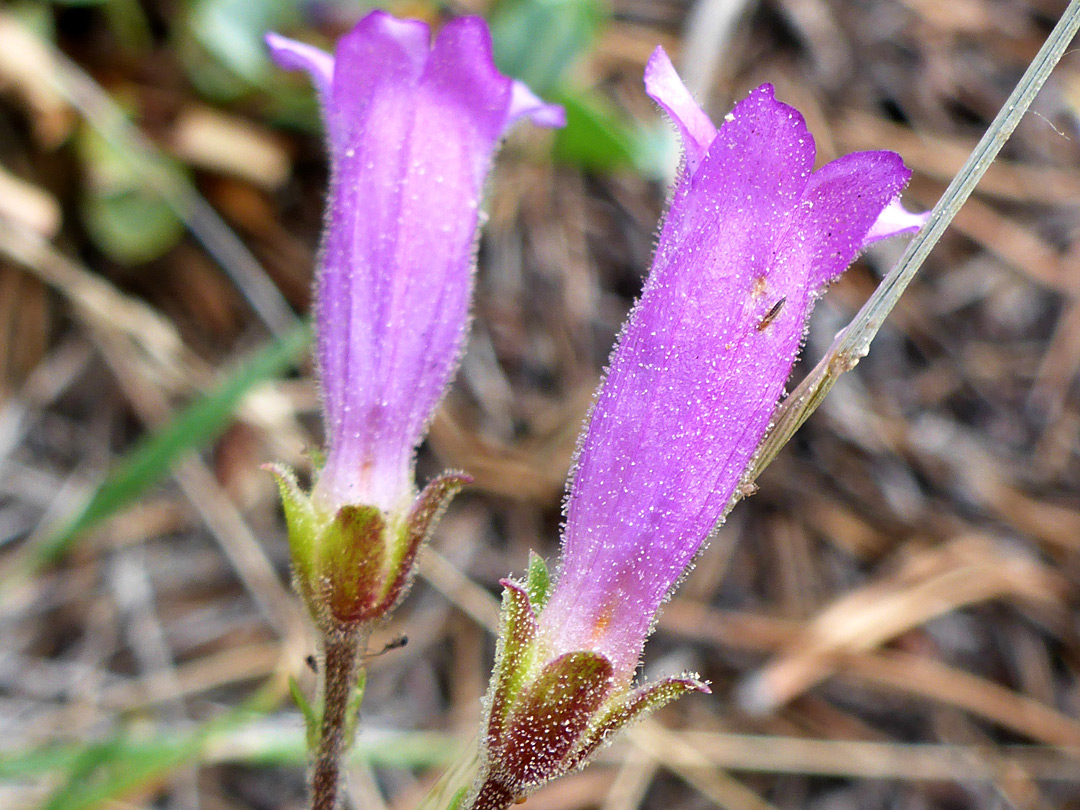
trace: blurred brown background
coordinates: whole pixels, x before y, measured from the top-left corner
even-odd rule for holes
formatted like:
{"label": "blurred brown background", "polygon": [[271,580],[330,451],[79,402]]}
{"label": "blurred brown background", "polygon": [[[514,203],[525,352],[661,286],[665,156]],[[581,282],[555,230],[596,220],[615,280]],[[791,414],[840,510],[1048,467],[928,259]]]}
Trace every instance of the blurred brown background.
{"label": "blurred brown background", "polygon": [[[311,641],[288,585],[287,550],[275,491],[259,465],[272,459],[309,467],[305,449],[320,444],[317,396],[295,327],[307,307],[326,173],[317,113],[307,84],[270,66],[259,42],[268,27],[327,46],[370,6],[343,2],[86,0],[9,3],[0,10],[0,807],[11,808],[302,808],[304,791],[301,724],[282,677],[290,672],[309,690]],[[690,696],[634,729],[588,770],[555,783],[528,801],[539,808],[814,808],[1080,808],[1080,649],[1075,610],[1080,591],[1080,146],[1080,56],[1070,52],[854,373],[847,375],[732,517],[665,611],[647,648],[644,677],[694,668],[713,682],[714,696]],[[914,171],[908,207],[929,209],[983,132],[1066,5],[1062,0],[612,0],[501,0],[437,4],[417,1],[387,7],[437,23],[447,13],[487,13],[501,66],[570,108],[572,125],[559,136],[523,129],[508,139],[492,176],[469,350],[417,463],[421,481],[450,466],[477,478],[444,519],[412,594],[374,641],[376,649],[404,635],[409,644],[373,657],[350,785],[353,807],[409,809],[474,732],[491,663],[498,578],[523,570],[529,548],[555,560],[563,485],[580,424],[613,340],[646,272],[675,148],[668,129],[642,91],[641,72],[651,49],[662,43],[716,120],[745,92],[765,80],[807,116],[822,162],[855,149],[896,149]],[[865,255],[817,307],[805,354],[816,361],[900,252],[899,239]]]}

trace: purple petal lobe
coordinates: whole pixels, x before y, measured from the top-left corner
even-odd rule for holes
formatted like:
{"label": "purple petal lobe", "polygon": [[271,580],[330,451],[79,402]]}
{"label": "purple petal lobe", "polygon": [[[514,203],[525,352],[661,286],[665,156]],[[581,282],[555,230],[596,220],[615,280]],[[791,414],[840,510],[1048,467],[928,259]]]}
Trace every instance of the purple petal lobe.
{"label": "purple petal lobe", "polygon": [[721,516],[767,427],[793,365],[818,290],[851,263],[882,210],[900,191],[909,174],[896,154],[880,152],[863,153],[836,160],[812,176],[815,146],[798,111],[775,100],[772,87],[764,84],[733,109],[695,170],[684,177],[663,226],[652,272],[616,349],[582,443],[567,508],[562,567],[541,620],[543,638],[555,653],[590,648],[609,657],[620,676],[629,681],[657,611]]}
{"label": "purple petal lobe", "polygon": [[324,102],[329,98],[333,75],[334,65],[334,57],[319,48],[272,33],[266,35],[265,40],[273,58],[280,67],[287,70],[303,70],[309,73],[312,81]]}
{"label": "purple petal lobe", "polygon": [[395,110],[394,104],[397,99],[409,108],[412,94],[427,61],[430,44],[430,30],[424,22],[417,20],[401,20],[381,11],[375,11],[360,20],[356,26],[339,40],[335,52],[335,69],[331,99],[324,109],[333,158],[340,160],[342,155],[373,129],[377,130],[403,124],[408,115],[407,109]]}
{"label": "purple petal lobe", "polygon": [[810,178],[793,226],[799,237],[787,240],[790,251],[803,254],[798,260],[811,266],[810,283],[815,290],[835,279],[850,265],[866,242],[867,237],[889,202],[897,197],[911,176],[897,153],[885,151],[853,153],[837,159],[824,166]]}
{"label": "purple petal lobe", "polygon": [[528,118],[533,124],[544,127],[559,128],[565,126],[566,122],[565,110],[561,106],[544,102],[538,97],[522,82],[515,80],[512,85],[512,94],[507,124],[507,128],[523,118]]}
{"label": "purple petal lobe", "polygon": [[660,105],[679,129],[686,153],[687,170],[692,173],[697,167],[716,135],[717,129],[693,98],[679,76],[663,48],[658,46],[650,58],[645,70],[645,85],[647,94]]}
{"label": "purple petal lobe", "polygon": [[930,212],[916,214],[906,210],[899,198],[894,198],[883,210],[864,240],[864,247],[881,240],[905,233],[913,233],[919,230],[929,218]]}

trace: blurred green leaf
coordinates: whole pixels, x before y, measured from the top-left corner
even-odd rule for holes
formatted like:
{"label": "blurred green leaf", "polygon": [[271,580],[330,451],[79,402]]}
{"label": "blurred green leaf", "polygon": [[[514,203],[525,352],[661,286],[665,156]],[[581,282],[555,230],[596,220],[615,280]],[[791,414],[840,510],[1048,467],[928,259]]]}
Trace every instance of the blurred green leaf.
{"label": "blurred green leaf", "polygon": [[[0,779],[17,780],[57,773],[61,782],[40,806],[38,810],[94,810],[167,780],[174,771],[192,763],[240,763],[265,767],[304,766],[309,756],[301,729],[280,722],[264,723],[258,719],[270,706],[256,710],[252,703],[189,730],[146,733],[123,731],[102,742],[53,744],[30,750],[0,753]],[[416,770],[449,765],[459,754],[459,740],[449,735],[433,732],[418,731],[412,732],[369,732],[361,735],[348,756],[351,761],[378,766]]]}
{"label": "blurred green leaf", "polygon": [[82,214],[88,231],[98,247],[113,258],[125,264],[138,264],[160,257],[178,242],[184,233],[184,225],[167,201],[146,182],[146,169],[170,176],[176,184],[188,183],[185,171],[180,164],[162,157],[154,157],[152,167],[140,166],[87,124],[79,129],[77,144],[86,177],[81,203]]}
{"label": "blurred green leaf", "polygon": [[55,560],[65,552],[79,535],[130,504],[163,478],[182,454],[208,444],[224,431],[241,399],[258,384],[278,375],[295,364],[309,342],[309,330],[305,325],[259,352],[224,380],[219,387],[196,400],[167,425],[147,438],[115,466],[80,511],[52,533],[35,549],[33,567],[39,567]]}
{"label": "blurred green leaf", "polygon": [[85,747],[73,760],[60,787],[40,806],[40,810],[89,810],[166,778],[175,769],[195,756],[204,741],[203,733],[185,736],[176,735],[150,740],[132,740],[121,737]]}
{"label": "blurred green leaf", "polygon": [[554,157],[560,162],[592,170],[604,171],[637,166],[643,143],[636,125],[598,93],[566,88],[553,95],[553,99],[566,109],[567,125],[555,134]]}
{"label": "blurred green leaf", "polygon": [[500,70],[527,83],[534,92],[546,95],[562,82],[577,59],[591,47],[597,32],[606,18],[606,8],[600,0],[501,0],[489,15],[494,43],[494,58]]}
{"label": "blurred green leaf", "polygon": [[[259,690],[240,706],[220,716],[189,729],[150,734],[121,730],[105,741],[70,745],[66,757],[61,755],[62,747],[53,745],[39,750],[53,758],[64,772],[62,782],[40,806],[38,810],[94,810],[164,781],[177,769],[197,760],[214,740],[244,728],[255,718],[272,710],[276,704],[274,688],[268,686]],[[27,763],[42,764],[38,751],[28,754],[0,755],[0,775],[20,775],[10,766]]]}
{"label": "blurred green leaf", "polygon": [[315,710],[307,699],[298,683],[294,677],[288,676],[288,686],[291,696],[304,717],[305,725],[305,736],[307,744],[309,750],[315,750],[318,740],[318,732],[322,721],[317,715]]}
{"label": "blurred green leaf", "polygon": [[57,743],[51,743],[39,748],[0,752],[0,780],[26,779],[44,773],[71,768],[78,757],[81,749]]}
{"label": "blurred green leaf", "polygon": [[14,0],[5,5],[5,13],[15,20],[21,25],[44,41],[51,43],[55,41],[55,21],[52,9],[38,0]]}
{"label": "blurred green leaf", "polygon": [[202,95],[220,101],[234,100],[256,88],[267,87],[273,74],[273,66],[264,42],[266,31],[288,29],[296,24],[300,17],[299,4],[296,0],[194,0],[177,31],[177,49],[190,78]]}
{"label": "blurred green leaf", "polygon": [[559,162],[594,171],[609,171],[625,168],[633,168],[650,175],[655,173],[655,156],[647,138],[636,124],[598,92],[583,89],[573,84],[569,74],[572,67],[593,45],[600,28],[607,20],[607,6],[602,0],[500,0],[489,15],[494,42],[495,61],[502,71],[528,84],[533,91],[563,105],[567,114],[567,125],[555,134],[554,157]]}

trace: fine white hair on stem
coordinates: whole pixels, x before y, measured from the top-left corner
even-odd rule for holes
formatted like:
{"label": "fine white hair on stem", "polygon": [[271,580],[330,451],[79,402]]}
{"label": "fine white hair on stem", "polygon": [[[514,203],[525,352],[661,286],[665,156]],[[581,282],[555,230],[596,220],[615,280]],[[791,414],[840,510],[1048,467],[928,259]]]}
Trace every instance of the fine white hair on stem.
{"label": "fine white hair on stem", "polygon": [[746,484],[753,481],[815,410],[841,374],[854,368],[868,352],[872,341],[911,280],[1019,123],[1080,27],[1080,0],[1071,0],[1055,27],[993,122],[933,209],[928,220],[908,245],[902,256],[848,326],[838,334],[828,352],[777,410],[772,427],[764,439],[744,477]]}

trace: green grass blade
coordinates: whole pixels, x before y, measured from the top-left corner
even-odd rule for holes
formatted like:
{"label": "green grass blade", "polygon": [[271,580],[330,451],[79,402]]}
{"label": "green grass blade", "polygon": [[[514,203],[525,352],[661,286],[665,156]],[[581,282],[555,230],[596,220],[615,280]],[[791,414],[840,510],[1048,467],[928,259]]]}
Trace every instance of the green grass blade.
{"label": "green grass blade", "polygon": [[187,452],[203,447],[222,434],[243,397],[259,384],[277,376],[296,364],[310,337],[309,328],[300,327],[256,354],[229,376],[216,388],[194,401],[172,421],[140,443],[113,469],[80,510],[57,527],[47,531],[40,542],[34,544],[31,567],[35,570],[56,560],[66,552],[81,534],[128,506],[166,476],[173,464]]}
{"label": "green grass blade", "polygon": [[[40,804],[38,810],[95,810],[160,784],[179,768],[196,764],[240,763],[264,767],[303,766],[309,757],[301,728],[261,723],[259,718],[270,706],[251,703],[181,734],[174,731],[132,735],[121,731],[107,740],[86,744],[50,744],[41,748],[0,754],[0,779],[28,779],[54,773],[60,777],[58,787]],[[418,770],[447,765],[458,755],[459,741],[451,735],[423,731],[361,734],[348,759],[374,766]]]}
{"label": "green grass blade", "polygon": [[525,82],[536,93],[545,96],[563,82],[575,62],[591,49],[599,30],[608,17],[606,4],[598,0],[503,0],[496,4],[490,15],[495,61],[501,71]]}

